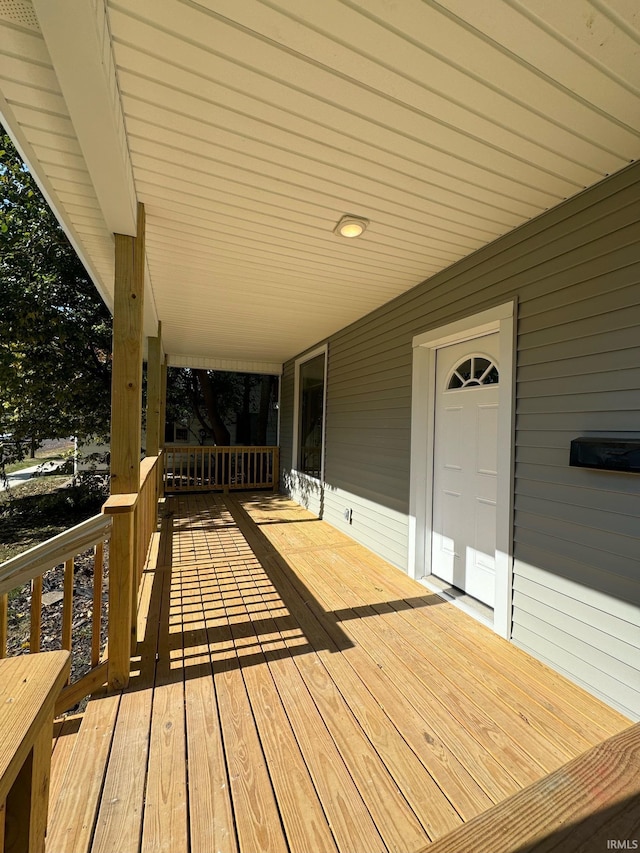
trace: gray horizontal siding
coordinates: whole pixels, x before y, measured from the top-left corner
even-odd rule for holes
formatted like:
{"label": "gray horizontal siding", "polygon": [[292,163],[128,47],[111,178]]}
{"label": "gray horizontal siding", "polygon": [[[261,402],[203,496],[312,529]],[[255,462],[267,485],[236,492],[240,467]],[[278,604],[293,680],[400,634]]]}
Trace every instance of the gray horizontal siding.
{"label": "gray horizontal siding", "polygon": [[596,554],[573,553],[567,554],[562,540],[554,541],[541,537],[530,542],[531,537],[524,534],[520,539],[515,569],[514,589],[519,575],[536,579],[538,575],[546,578],[545,582],[547,586],[561,592],[567,587],[571,590],[570,595],[578,600],[583,600],[596,610],[601,606],[602,611],[612,613],[624,611],[628,622],[638,624],[637,615],[640,604],[640,592],[636,578],[617,573],[618,564],[624,568],[624,561],[603,562]]}
{"label": "gray horizontal siding", "polygon": [[[348,533],[401,566],[409,497],[412,337],[513,298],[518,298],[516,434],[513,623],[513,640],[640,718],[640,665],[635,631],[640,619],[640,477],[568,467],[570,439],[587,435],[640,435],[640,165],[635,165],[464,259],[329,339],[329,376],[328,380],[325,516],[339,527],[346,495],[358,506]],[[293,383],[293,371],[289,365],[286,382]],[[291,417],[291,407],[283,407],[283,417]]]}
{"label": "gray horizontal siding", "polygon": [[562,340],[554,344],[545,343],[541,341],[537,346],[531,346],[527,349],[520,350],[518,354],[518,367],[534,364],[546,364],[564,360],[569,357],[578,358],[594,355],[599,356],[636,346],[638,341],[638,331],[636,325],[621,327],[617,330],[595,331],[591,336],[574,339],[571,348],[571,357],[567,355],[566,341]]}
{"label": "gray horizontal siding", "polygon": [[[595,371],[587,369],[587,373],[567,376],[564,365],[557,365],[555,376],[537,380],[528,380],[526,387],[522,386],[522,397],[527,400],[539,398],[548,398],[552,396],[568,396],[588,393],[623,392],[627,395],[634,382],[637,382],[637,366],[628,364],[607,370],[602,367],[602,358],[600,362],[599,369]],[[628,358],[629,350],[623,353]],[[520,372],[520,383],[523,376]],[[615,361],[620,362],[622,358]]]}
{"label": "gray horizontal siding", "polygon": [[[595,311],[591,315],[577,319],[573,321],[551,326],[544,324],[544,320],[539,320],[533,328],[531,323],[521,324],[524,328],[518,333],[522,335],[521,344],[523,349],[538,347],[546,347],[557,343],[566,344],[571,340],[587,338],[594,334],[615,333],[620,329],[636,328],[640,319],[640,306],[632,297],[616,299],[620,292],[610,294],[609,309],[603,313]],[[611,310],[612,303],[616,310]],[[629,289],[625,288],[623,292]]]}
{"label": "gray horizontal siding", "polygon": [[551,665],[608,702],[633,719],[638,719],[638,704],[640,693],[634,684],[615,678],[606,670],[593,665],[591,661],[591,648],[586,644],[574,643],[570,634],[556,631],[552,623],[534,620],[533,629],[519,624],[514,628],[513,639],[518,646]]}
{"label": "gray horizontal siding", "polygon": [[[536,549],[540,561],[537,565],[553,574],[565,571],[561,567],[565,561],[572,560],[580,565],[582,571],[576,576],[581,578],[585,584],[592,584],[593,588],[620,597],[626,601],[632,601],[636,606],[640,606],[640,593],[638,589],[638,574],[637,557],[608,551],[604,548],[597,548],[576,540],[583,528],[573,528],[573,539],[562,536],[555,536],[545,529],[544,520],[540,518],[534,526],[525,526],[524,522],[532,520],[520,517],[515,525],[515,544],[516,562],[530,553],[532,548]],[[518,607],[517,597],[514,597],[514,608]],[[517,614],[514,610],[514,622],[517,622]]]}
{"label": "gray horizontal siding", "polygon": [[626,642],[622,650],[622,658],[632,662],[636,649],[640,651],[640,626],[635,620],[637,612],[632,603],[610,596],[607,602],[607,611],[601,609],[602,597],[584,584],[546,572],[529,564],[521,563],[513,585],[518,593],[541,606],[545,605],[561,613],[571,612],[574,618],[581,620],[585,625],[589,624],[613,638],[626,636],[628,640],[628,649]]}
{"label": "gray horizontal siding", "polygon": [[585,409],[567,412],[550,410],[518,416],[517,421],[517,430],[526,429],[526,430],[575,432],[576,435],[597,432],[609,434],[616,432],[627,432],[636,431],[639,423],[638,416],[638,409],[634,408],[635,404],[630,400],[628,409],[622,410],[609,410],[600,407],[597,411],[589,411]]}
{"label": "gray horizontal siding", "polygon": [[[518,480],[518,492],[522,500],[526,497],[558,503],[573,510],[577,517],[584,518],[583,510],[596,510],[600,518],[603,512],[603,488],[595,486],[592,481],[587,485],[576,490],[575,486],[547,480],[526,479],[521,474]],[[607,513],[624,517],[625,532],[629,530],[629,524],[640,518],[640,493],[631,495],[623,491],[615,491],[611,489],[605,489],[606,493],[604,499]],[[615,486],[617,475],[613,474],[610,481]],[[535,466],[531,466],[537,474]]]}
{"label": "gray horizontal siding", "polygon": [[[567,605],[573,609],[574,604],[555,597],[552,606],[538,598],[539,590],[533,590],[537,597],[529,597],[519,593],[522,598],[526,600],[526,609],[519,623],[525,629],[538,634],[544,626],[544,634],[548,640],[564,648],[574,654],[580,655],[581,645],[589,650],[588,663],[598,670],[627,685],[632,689],[636,674],[632,663],[638,652],[638,646],[618,639],[616,635],[610,632],[612,626],[607,623],[596,633],[591,622],[591,607],[586,617],[589,621],[568,615],[566,611]],[[618,629],[628,633],[628,627],[618,622]],[[640,692],[635,689],[636,696],[640,699]]]}
{"label": "gray horizontal siding", "polygon": [[[371,520],[371,511],[367,512],[367,499],[359,495],[354,495],[342,490],[329,490],[325,495],[325,518],[339,528],[343,529],[359,541],[370,542],[372,538],[380,541],[382,548],[392,554],[398,555],[406,552],[406,522],[400,514],[386,513],[383,519],[377,524],[373,524]],[[353,520],[358,523],[354,526],[345,521],[343,513],[345,508],[351,509],[353,514]]]}
{"label": "gray horizontal siding", "polygon": [[611,412],[620,413],[626,411],[638,413],[638,404],[633,399],[628,390],[640,390],[636,387],[638,380],[637,371],[628,378],[632,385],[631,389],[614,391],[604,390],[582,393],[576,393],[574,389],[568,389],[567,393],[562,396],[562,401],[552,399],[550,395],[526,398],[521,396],[518,402],[517,413],[520,416],[530,413],[535,414],[539,413],[552,415],[559,414],[565,415],[589,413]]}
{"label": "gray horizontal siding", "polygon": [[[582,546],[614,556],[636,561],[638,556],[638,541],[637,532],[633,533],[629,517],[605,511],[601,508],[589,510],[560,504],[559,502],[532,499],[519,494],[516,509],[516,526],[521,529],[526,529],[547,537],[560,538],[568,542],[578,542]],[[630,565],[630,577],[634,575],[634,567]]]}
{"label": "gray horizontal siding", "polygon": [[606,361],[602,359],[600,352],[561,359],[557,359],[552,363],[546,362],[536,362],[525,364],[522,357],[518,370],[518,380],[525,396],[534,396],[538,389],[534,387],[525,389],[521,383],[542,381],[549,384],[543,389],[550,393],[554,386],[552,381],[557,380],[565,390],[576,380],[589,381],[593,376],[597,381],[601,373],[607,374],[609,380],[615,380],[616,373],[621,370],[635,369],[640,361],[640,346],[634,344],[626,348],[620,348],[608,353]]}

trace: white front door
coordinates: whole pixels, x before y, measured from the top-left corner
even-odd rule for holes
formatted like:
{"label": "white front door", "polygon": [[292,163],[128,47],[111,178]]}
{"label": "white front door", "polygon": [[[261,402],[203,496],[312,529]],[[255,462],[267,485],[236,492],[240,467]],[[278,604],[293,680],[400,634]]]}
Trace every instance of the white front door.
{"label": "white front door", "polygon": [[492,607],[495,599],[496,500],[497,492],[497,442],[499,371],[498,358],[499,334],[496,333],[439,348],[436,352],[435,425],[434,434],[432,547],[432,573]]}

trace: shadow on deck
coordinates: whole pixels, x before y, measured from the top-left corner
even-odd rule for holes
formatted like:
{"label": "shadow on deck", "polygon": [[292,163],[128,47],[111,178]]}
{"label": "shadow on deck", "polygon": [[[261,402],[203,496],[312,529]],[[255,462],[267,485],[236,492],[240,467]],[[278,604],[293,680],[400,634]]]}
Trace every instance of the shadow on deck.
{"label": "shadow on deck", "polygon": [[133,658],[131,685],[124,693],[92,699],[70,747],[55,746],[48,844],[49,853],[168,851],[259,853],[368,853],[418,850],[539,780],[604,739],[628,727],[629,721],[411,580],[345,536],[281,496],[239,495],[191,495],[175,498],[164,518],[153,562],[144,573],[140,597],[137,656]]}

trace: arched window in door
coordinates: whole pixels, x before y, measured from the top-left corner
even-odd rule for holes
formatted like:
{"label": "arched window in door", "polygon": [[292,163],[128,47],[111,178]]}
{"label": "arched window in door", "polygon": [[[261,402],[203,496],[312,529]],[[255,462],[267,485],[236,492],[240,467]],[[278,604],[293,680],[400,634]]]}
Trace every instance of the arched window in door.
{"label": "arched window in door", "polygon": [[453,370],[447,382],[446,390],[458,390],[473,387],[499,384],[499,372],[497,364],[492,360],[482,355],[474,355],[463,359]]}

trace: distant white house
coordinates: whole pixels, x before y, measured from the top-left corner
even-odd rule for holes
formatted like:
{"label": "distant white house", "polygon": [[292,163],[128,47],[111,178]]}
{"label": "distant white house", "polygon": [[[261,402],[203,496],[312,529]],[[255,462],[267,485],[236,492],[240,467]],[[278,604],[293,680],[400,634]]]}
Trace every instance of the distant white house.
{"label": "distant white house", "polygon": [[109,473],[109,468],[110,448],[108,444],[94,441],[82,442],[76,437],[74,440],[74,477],[83,472],[92,471],[100,473]]}

